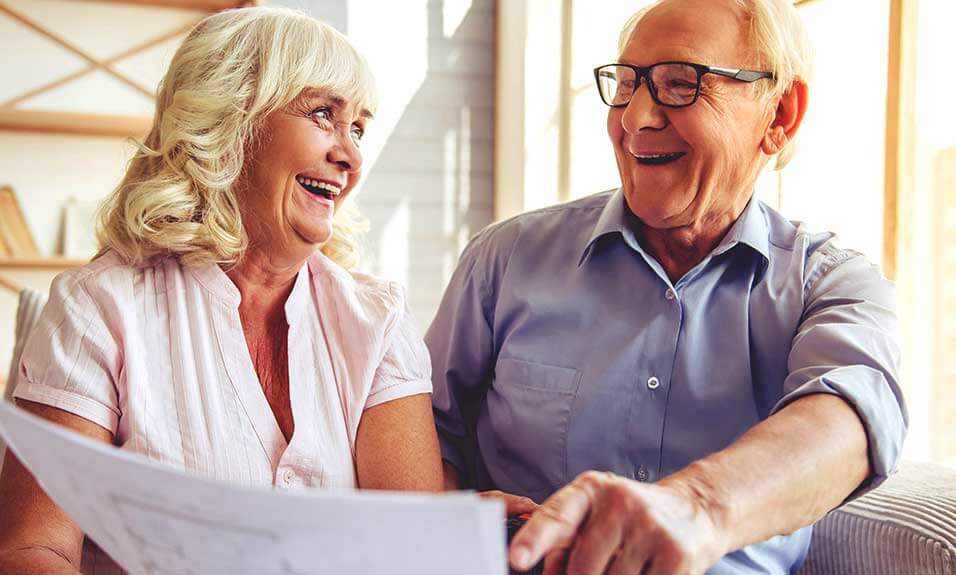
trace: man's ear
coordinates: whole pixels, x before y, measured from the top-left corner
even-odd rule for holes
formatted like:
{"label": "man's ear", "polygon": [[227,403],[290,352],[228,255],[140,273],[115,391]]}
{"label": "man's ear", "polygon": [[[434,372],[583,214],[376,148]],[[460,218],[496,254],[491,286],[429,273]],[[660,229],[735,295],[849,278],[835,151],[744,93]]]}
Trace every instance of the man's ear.
{"label": "man's ear", "polygon": [[779,99],[774,118],[767,129],[761,144],[761,148],[766,155],[771,156],[781,151],[795,136],[803,120],[808,105],[808,87],[803,81],[796,79],[792,85]]}

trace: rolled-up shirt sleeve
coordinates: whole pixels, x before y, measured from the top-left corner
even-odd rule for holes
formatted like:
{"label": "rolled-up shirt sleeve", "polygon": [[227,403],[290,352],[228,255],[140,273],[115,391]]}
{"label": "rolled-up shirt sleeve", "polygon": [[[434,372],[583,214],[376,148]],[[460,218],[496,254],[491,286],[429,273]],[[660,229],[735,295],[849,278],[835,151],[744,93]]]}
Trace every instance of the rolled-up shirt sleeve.
{"label": "rolled-up shirt sleeve", "polygon": [[907,426],[907,413],[898,379],[900,360],[894,286],[884,278],[877,267],[855,252],[843,251],[827,244],[811,256],[805,291],[804,312],[792,345],[788,360],[788,374],[784,386],[785,395],[774,408],[774,413],[799,398],[816,392],[840,396],[855,409],[866,431],[871,474],[849,498],[855,498],[879,485],[896,470]]}
{"label": "rolled-up shirt sleeve", "polygon": [[475,446],[468,443],[474,434],[477,407],[491,380],[494,364],[492,302],[493,295],[485,278],[485,232],[474,239],[465,249],[446,289],[435,318],[426,333],[425,340],[432,359],[433,407],[443,460],[456,467],[466,487],[470,483],[469,472]]}
{"label": "rolled-up shirt sleeve", "polygon": [[52,284],[49,299],[27,341],[20,362],[14,397],[58,408],[93,422],[115,434],[121,415],[120,402],[117,382],[122,364],[121,350],[95,300],[86,289],[80,272],[69,272],[57,277]]}
{"label": "rolled-up shirt sleeve", "polygon": [[429,354],[408,306],[404,292],[394,283],[391,287],[399,311],[389,332],[386,352],[374,375],[368,399],[365,404],[365,410],[392,400],[414,395],[431,393],[432,389]]}

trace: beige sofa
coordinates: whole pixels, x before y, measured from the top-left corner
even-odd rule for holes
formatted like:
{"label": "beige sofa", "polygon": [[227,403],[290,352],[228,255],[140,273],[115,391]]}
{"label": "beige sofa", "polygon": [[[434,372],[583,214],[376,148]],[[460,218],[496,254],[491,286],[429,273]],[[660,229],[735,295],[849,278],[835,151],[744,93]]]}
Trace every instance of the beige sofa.
{"label": "beige sofa", "polygon": [[[815,528],[808,557],[799,575],[956,575],[956,469],[923,463],[903,462],[898,473],[877,489],[827,515]],[[27,334],[35,322],[46,299],[44,295],[32,290],[24,290],[20,297],[14,358],[18,358]],[[15,369],[11,369],[10,382],[14,381]],[[7,386],[7,398],[12,391],[12,384]]]}
{"label": "beige sofa", "polygon": [[814,529],[809,554],[800,575],[956,575],[956,469],[925,463],[903,462],[898,472],[877,489],[827,515]]}

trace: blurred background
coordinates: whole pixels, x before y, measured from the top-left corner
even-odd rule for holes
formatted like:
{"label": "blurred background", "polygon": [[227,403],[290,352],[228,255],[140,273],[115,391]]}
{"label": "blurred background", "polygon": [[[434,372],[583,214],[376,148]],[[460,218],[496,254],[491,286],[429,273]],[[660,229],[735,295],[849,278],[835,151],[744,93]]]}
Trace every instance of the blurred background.
{"label": "blurred background", "polygon": [[[356,201],[372,225],[365,243],[365,270],[405,283],[419,326],[429,324],[460,252],[470,237],[489,223],[531,209],[592,194],[619,185],[613,154],[605,133],[606,110],[593,87],[592,67],[614,61],[619,28],[647,0],[262,0],[259,4],[283,5],[307,12],[345,33],[370,62],[379,84],[381,106],[363,145],[366,175]],[[951,0],[805,0],[797,2],[817,52],[810,107],[795,160],[782,172],[765,172],[758,185],[757,196],[789,217],[838,234],[841,245],[863,252],[897,282],[904,356],[904,384],[912,422],[905,457],[956,465],[956,113],[953,106],[956,3]],[[209,12],[248,3],[231,0],[0,0],[0,233],[6,233],[6,247],[0,247],[0,374],[6,373],[12,348],[18,289],[28,286],[46,290],[53,275],[89,259],[94,208],[118,183],[133,149],[126,139],[143,136],[150,124],[156,86],[185,32]]]}

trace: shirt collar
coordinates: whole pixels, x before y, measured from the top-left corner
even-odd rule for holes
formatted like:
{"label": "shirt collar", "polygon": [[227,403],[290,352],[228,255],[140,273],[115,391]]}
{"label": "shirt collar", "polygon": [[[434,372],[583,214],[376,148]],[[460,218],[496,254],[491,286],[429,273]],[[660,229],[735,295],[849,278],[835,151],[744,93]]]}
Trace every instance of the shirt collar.
{"label": "shirt collar", "polygon": [[[712,255],[719,255],[740,244],[746,244],[761,255],[765,261],[769,261],[769,230],[765,215],[760,206],[760,202],[752,196],[743,212],[712,253]],[[578,263],[579,267],[594,248],[594,244],[604,236],[616,233],[620,233],[625,242],[632,248],[644,255],[644,251],[634,234],[630,221],[633,217],[627,207],[622,190],[618,189],[610,197],[584,246]]]}
{"label": "shirt collar", "polygon": [[[241,294],[238,288],[216,262],[197,266],[188,266],[187,268],[205,289],[215,297],[226,303],[229,307],[238,308],[241,302]],[[293,288],[285,304],[285,310],[288,318],[296,317],[308,300],[309,290],[309,277],[320,272],[322,268],[308,265],[316,259],[314,254],[300,269],[297,274]]]}
{"label": "shirt collar", "polygon": [[604,236],[619,233],[628,245],[639,252],[643,252],[635,236],[629,221],[630,217],[622,191],[620,188],[611,194],[600,216],[583,248],[578,264],[580,266],[594,248],[594,244]]}
{"label": "shirt collar", "polygon": [[760,205],[760,201],[752,196],[744,210],[713,252],[713,256],[724,253],[739,244],[745,244],[761,255],[765,262],[769,260],[769,229],[765,214]]}

